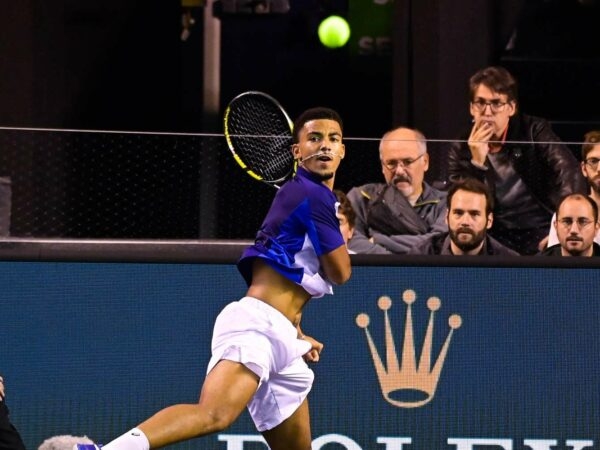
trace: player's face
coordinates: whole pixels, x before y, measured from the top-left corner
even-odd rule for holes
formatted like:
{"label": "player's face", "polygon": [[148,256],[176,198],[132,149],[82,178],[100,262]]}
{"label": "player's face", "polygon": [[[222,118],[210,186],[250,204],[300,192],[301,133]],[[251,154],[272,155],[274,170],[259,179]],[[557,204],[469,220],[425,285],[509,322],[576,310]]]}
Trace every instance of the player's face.
{"label": "player's face", "polygon": [[[516,111],[516,106],[514,102],[509,102],[507,95],[498,93],[493,91],[485,85],[480,84],[475,91],[470,107],[470,112],[476,124],[485,123],[489,123],[493,128],[493,136],[497,138],[501,138],[508,124],[510,117],[514,115]],[[494,111],[492,105],[496,104]]]}
{"label": "player's face", "polygon": [[490,228],[492,224],[492,214],[486,215],[486,199],[485,195],[458,189],[452,197],[450,208],[447,214],[447,219],[450,237],[453,243],[464,253],[474,250],[478,250],[486,235],[486,230]]}
{"label": "player's face", "polygon": [[561,247],[563,256],[591,256],[594,238],[599,228],[598,222],[594,222],[593,211],[591,205],[585,199],[567,198],[561,205],[557,214],[557,218],[554,224]]}
{"label": "player's face", "polygon": [[345,147],[342,141],[342,132],[340,126],[336,121],[328,119],[317,119],[305,123],[299,134],[299,142],[292,147],[294,157],[298,160],[299,164],[307,170],[317,175],[332,188],[335,173],[339,165],[345,154]]}

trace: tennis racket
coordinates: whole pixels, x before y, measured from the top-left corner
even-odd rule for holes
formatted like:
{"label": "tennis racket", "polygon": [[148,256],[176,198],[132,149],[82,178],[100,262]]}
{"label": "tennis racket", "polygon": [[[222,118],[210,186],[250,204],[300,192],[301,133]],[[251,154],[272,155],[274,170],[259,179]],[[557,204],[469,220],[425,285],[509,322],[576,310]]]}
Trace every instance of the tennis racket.
{"label": "tennis racket", "polygon": [[237,96],[228,104],[224,116],[224,133],[229,148],[235,160],[246,173],[255,179],[277,188],[295,171],[294,159],[291,151],[293,123],[281,105],[272,97],[262,92],[256,91],[248,91]]}

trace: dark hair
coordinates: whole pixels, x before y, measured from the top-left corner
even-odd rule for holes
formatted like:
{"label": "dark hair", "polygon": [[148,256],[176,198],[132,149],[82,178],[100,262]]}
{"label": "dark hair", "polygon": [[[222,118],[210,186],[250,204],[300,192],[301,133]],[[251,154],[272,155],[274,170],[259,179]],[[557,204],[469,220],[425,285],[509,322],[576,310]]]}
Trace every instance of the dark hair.
{"label": "dark hair", "polygon": [[486,215],[490,214],[493,210],[494,206],[494,200],[487,186],[482,182],[474,178],[465,178],[452,184],[448,191],[447,198],[447,208],[450,212],[452,198],[457,191],[461,190],[484,195],[486,199]]}
{"label": "dark hair", "polygon": [[592,130],[594,131],[590,131],[584,135],[584,142],[582,146],[582,161],[586,159],[588,153],[592,150],[594,146],[600,144],[600,131],[596,130]]}
{"label": "dark hair", "polygon": [[505,68],[498,66],[492,66],[480,70],[473,75],[469,81],[470,101],[473,101],[475,93],[478,87],[482,84],[487,87],[492,91],[497,93],[506,95],[509,102],[511,101],[518,102],[518,84],[514,77]]}
{"label": "dark hair", "polygon": [[336,196],[340,204],[339,209],[339,213],[345,216],[347,220],[350,227],[353,228],[355,227],[356,215],[354,210],[349,200],[344,192],[338,189],[334,189],[333,192]]}
{"label": "dark hair", "polygon": [[295,120],[293,134],[294,143],[299,143],[299,135],[300,131],[306,123],[313,120],[326,119],[337,121],[343,133],[343,122],[339,114],[335,110],[324,107],[315,107],[306,110]]}
{"label": "dark hair", "polygon": [[563,203],[568,199],[581,200],[583,199],[589,203],[592,209],[593,213],[594,222],[598,222],[599,210],[598,206],[594,200],[589,196],[581,194],[576,193],[570,194],[563,197],[559,204],[557,208],[556,213],[558,219],[558,212]]}

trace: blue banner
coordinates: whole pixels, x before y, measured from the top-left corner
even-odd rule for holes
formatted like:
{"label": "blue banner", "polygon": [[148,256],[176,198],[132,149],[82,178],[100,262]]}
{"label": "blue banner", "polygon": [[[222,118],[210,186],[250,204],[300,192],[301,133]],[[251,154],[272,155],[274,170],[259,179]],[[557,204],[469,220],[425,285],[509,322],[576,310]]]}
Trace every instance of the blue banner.
{"label": "blue banner", "polygon": [[[310,301],[304,313],[303,330],[326,344],[320,362],[313,366],[316,378],[310,397],[314,449],[459,450],[533,450],[600,449],[600,305],[597,300],[597,269],[435,267],[354,267],[352,281],[336,289],[336,295]],[[221,307],[245,294],[245,286],[233,265],[105,263],[48,263],[0,262],[1,295],[0,369],[6,381],[11,418],[32,450],[46,438],[62,434],[86,435],[103,444],[168,404],[196,402],[210,353],[212,324]],[[246,413],[228,431],[180,444],[172,448],[239,450],[267,449]]]}

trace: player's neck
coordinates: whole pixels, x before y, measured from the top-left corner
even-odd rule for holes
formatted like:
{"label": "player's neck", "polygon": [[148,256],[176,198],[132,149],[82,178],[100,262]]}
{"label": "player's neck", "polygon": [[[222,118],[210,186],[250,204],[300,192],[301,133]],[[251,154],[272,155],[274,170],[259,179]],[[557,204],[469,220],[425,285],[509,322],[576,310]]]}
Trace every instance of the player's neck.
{"label": "player's neck", "polygon": [[331,176],[333,177],[323,180],[322,179],[322,184],[323,184],[329,188],[331,190],[333,190],[335,176]]}

